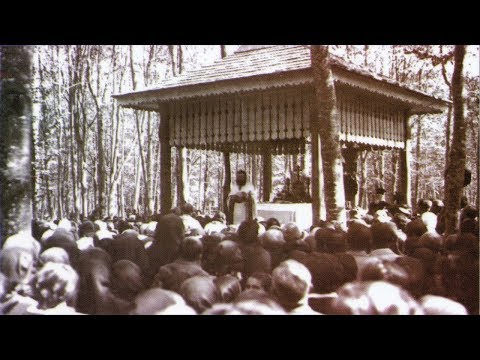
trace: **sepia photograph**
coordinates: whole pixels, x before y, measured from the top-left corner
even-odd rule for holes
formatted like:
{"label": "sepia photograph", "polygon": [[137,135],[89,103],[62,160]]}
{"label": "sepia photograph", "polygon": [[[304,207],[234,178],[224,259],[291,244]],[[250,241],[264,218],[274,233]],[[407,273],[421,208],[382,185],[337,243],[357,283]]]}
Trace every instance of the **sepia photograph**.
{"label": "sepia photograph", "polygon": [[479,175],[480,45],[92,45],[0,45],[0,315],[479,315]]}

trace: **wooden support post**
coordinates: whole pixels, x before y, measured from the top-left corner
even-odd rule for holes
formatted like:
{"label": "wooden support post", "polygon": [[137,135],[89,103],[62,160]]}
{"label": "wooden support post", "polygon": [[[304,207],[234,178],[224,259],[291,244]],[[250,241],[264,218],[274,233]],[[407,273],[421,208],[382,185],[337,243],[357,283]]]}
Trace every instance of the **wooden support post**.
{"label": "wooden support post", "polygon": [[172,207],[171,185],[172,181],[171,176],[171,147],[169,143],[169,124],[168,115],[166,107],[162,106],[160,113],[160,125],[159,129],[160,149],[160,158],[161,172],[160,176],[161,202],[161,213],[166,214]]}
{"label": "wooden support post", "polygon": [[224,178],[223,191],[223,205],[222,203],[223,209],[222,207],[223,212],[226,212],[228,207],[228,196],[230,192],[231,178],[231,170],[230,153],[228,152],[223,152],[224,164],[224,174],[225,174]]}
{"label": "wooden support post", "polygon": [[354,148],[352,144],[347,144],[346,148],[342,150],[342,155],[345,161],[344,168],[345,178],[344,176],[345,197],[347,204],[349,201],[351,207],[354,207],[358,205],[358,185],[357,172],[358,154],[358,150]]}
{"label": "wooden support post", "polygon": [[410,149],[411,145],[411,130],[410,117],[406,112],[404,120],[405,128],[404,149],[401,150],[400,155],[400,161],[401,193],[403,194],[403,198],[406,204],[410,207],[412,206],[411,189],[411,167],[410,165],[411,153]]}
{"label": "wooden support post", "polygon": [[272,189],[272,159],[271,150],[265,145],[263,153],[263,190],[263,202],[270,202],[270,200]]}
{"label": "wooden support post", "polygon": [[[176,171],[177,171],[176,175],[177,179],[177,206],[180,206],[188,202],[189,202],[189,187],[187,161],[187,151],[186,147],[177,147],[177,167]],[[205,170],[208,171],[208,168]]]}

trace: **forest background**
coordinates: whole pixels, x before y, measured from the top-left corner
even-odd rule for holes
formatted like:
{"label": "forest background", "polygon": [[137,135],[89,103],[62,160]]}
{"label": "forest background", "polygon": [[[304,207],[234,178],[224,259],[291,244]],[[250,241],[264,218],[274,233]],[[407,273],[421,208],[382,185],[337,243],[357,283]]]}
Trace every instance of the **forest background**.
{"label": "forest background", "polygon": [[[132,45],[128,46],[72,45],[34,46],[32,60],[34,80],[32,169],[34,201],[33,208],[35,218],[51,219],[95,213],[99,216],[126,216],[132,213],[148,216],[160,211],[159,120],[158,114],[119,108],[111,95],[155,86],[165,79],[216,61],[237,51],[239,45]],[[453,46],[406,46],[330,45],[330,52],[354,64],[364,66],[374,72],[391,78],[402,84],[445,99],[451,99],[451,81],[453,69]],[[444,175],[452,137],[453,113],[451,108],[445,114],[412,116],[412,203],[421,198],[444,199]],[[211,151],[179,149],[172,150],[172,173],[173,205],[186,200],[202,211],[211,212],[221,207],[223,197],[222,188],[225,177],[223,154]],[[479,82],[479,46],[467,46],[464,75],[465,121],[467,127],[466,166],[472,173],[471,183],[463,190],[469,202],[479,206],[479,161],[478,124],[480,95]],[[364,207],[374,199],[376,186],[386,188],[387,201],[392,201],[393,194],[398,189],[399,159],[398,151],[371,151],[361,153],[358,163],[359,205]],[[297,164],[306,176],[310,176],[310,150],[303,156],[273,156],[273,192],[278,193]],[[262,190],[262,158],[255,155],[231,154],[232,172],[244,168],[257,189]],[[185,180],[186,187],[179,186],[181,177]]]}

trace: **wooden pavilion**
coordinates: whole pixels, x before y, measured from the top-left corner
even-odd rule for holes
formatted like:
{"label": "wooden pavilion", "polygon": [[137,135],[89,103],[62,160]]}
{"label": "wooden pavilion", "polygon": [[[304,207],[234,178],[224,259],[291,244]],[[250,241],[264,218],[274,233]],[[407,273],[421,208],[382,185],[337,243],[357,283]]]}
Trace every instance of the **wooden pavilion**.
{"label": "wooden pavilion", "polygon": [[[120,106],[138,110],[159,112],[161,119],[159,134],[161,143],[161,194],[171,194],[171,147],[214,150],[229,153],[261,154],[264,158],[263,201],[269,201],[271,190],[272,168],[272,154],[303,154],[307,142],[312,142],[312,149],[319,149],[321,140],[317,132],[310,125],[314,116],[312,109],[314,89],[309,46],[300,45],[288,46],[274,46],[246,48],[211,64],[164,81],[157,87],[114,96]],[[449,102],[403,86],[391,79],[381,76],[332,56],[331,65],[335,81],[338,115],[341,129],[340,140],[349,151],[350,156],[346,156],[347,165],[356,169],[356,151],[363,149],[397,149],[401,154],[400,175],[401,192],[405,195],[406,202],[410,204],[410,134],[409,117],[416,114],[441,113],[447,109]],[[322,184],[320,151],[312,151],[312,205],[313,223],[325,215],[321,213]],[[161,196],[161,210],[172,208],[171,196]]]}

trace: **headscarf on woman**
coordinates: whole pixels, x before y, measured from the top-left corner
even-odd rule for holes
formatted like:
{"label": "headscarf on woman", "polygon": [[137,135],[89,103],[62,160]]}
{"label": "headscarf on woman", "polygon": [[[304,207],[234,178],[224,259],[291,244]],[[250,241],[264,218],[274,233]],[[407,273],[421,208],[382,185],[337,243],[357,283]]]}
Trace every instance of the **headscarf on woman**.
{"label": "headscarf on woman", "polygon": [[38,308],[43,310],[55,308],[60,305],[64,305],[71,308],[72,313],[77,299],[79,279],[78,273],[69,265],[57,263],[48,262],[39,270],[32,281],[35,298],[39,303]]}
{"label": "headscarf on woman", "polygon": [[133,302],[136,296],[145,289],[145,285],[142,272],[139,266],[130,260],[119,260],[113,265],[112,272],[112,290],[115,295],[127,301]]}
{"label": "headscarf on woman", "polygon": [[68,253],[71,265],[74,265],[79,255],[79,250],[77,245],[76,240],[71,232],[66,230],[62,228],[57,228],[52,235],[45,240],[42,245],[43,252],[44,250],[54,247],[59,247],[64,249]]}
{"label": "headscarf on woman", "polygon": [[199,315],[217,303],[222,302],[222,297],[220,291],[215,284],[212,277],[199,276],[195,276],[184,281],[180,289],[180,293],[183,297],[186,303],[194,309]]}
{"label": "headscarf on woman", "polygon": [[41,249],[41,244],[33,237],[29,234],[25,232],[19,232],[19,233],[11,236],[7,238],[3,245],[2,249],[13,248],[22,248],[27,250],[31,252],[33,256],[35,261],[38,259]]}
{"label": "headscarf on woman", "polygon": [[33,254],[28,250],[21,248],[11,248],[3,249],[0,253],[0,272],[6,277],[3,280],[3,294],[0,305],[0,314],[4,314],[19,315],[24,314],[27,308],[32,305],[36,305],[37,302],[31,298],[31,292],[30,282],[34,275],[35,270]]}
{"label": "headscarf on woman", "polygon": [[33,255],[29,250],[17,247],[3,249],[0,253],[0,270],[8,279],[11,287],[22,283],[28,283],[34,272],[34,266],[35,264]]}
{"label": "headscarf on woman", "polygon": [[62,248],[58,247],[53,247],[44,251],[40,254],[39,261],[39,265],[42,265],[47,263],[48,262],[58,263],[63,264],[70,265],[70,261],[68,253]]}
{"label": "headscarf on woman", "polygon": [[110,246],[108,247],[108,251],[112,258],[113,263],[122,260],[129,260],[138,265],[143,273],[148,273],[148,256],[143,242],[138,237],[139,234],[133,230],[126,230],[110,242]]}
{"label": "headscarf on woman", "polygon": [[233,241],[229,240],[224,240],[219,243],[216,248],[216,254],[214,263],[215,265],[214,269],[215,269],[214,273],[219,276],[225,275],[229,274],[236,275],[244,270],[244,258],[239,244]]}
{"label": "headscarf on woman", "polygon": [[133,308],[130,312],[130,315],[153,315],[157,313],[161,312],[170,307],[175,305],[184,303],[183,299],[177,293],[167,290],[159,288],[155,288],[144,291],[138,294],[134,300]]}
{"label": "headscarf on woman", "polygon": [[111,286],[111,273],[112,261],[110,255],[100,248],[93,248],[83,251],[78,260],[78,272],[80,276],[80,281],[78,298],[77,303],[77,311],[87,314],[120,314],[127,313],[129,309],[130,303],[118,298],[112,293]]}
{"label": "headscarf on woman", "polygon": [[155,240],[147,250],[149,261],[149,274],[152,278],[157,273],[159,268],[162,266],[172,262],[178,257],[180,245],[185,236],[185,228],[182,219],[178,216],[174,214],[167,214],[159,219],[156,227],[155,236]]}

